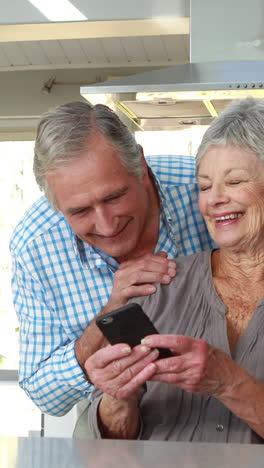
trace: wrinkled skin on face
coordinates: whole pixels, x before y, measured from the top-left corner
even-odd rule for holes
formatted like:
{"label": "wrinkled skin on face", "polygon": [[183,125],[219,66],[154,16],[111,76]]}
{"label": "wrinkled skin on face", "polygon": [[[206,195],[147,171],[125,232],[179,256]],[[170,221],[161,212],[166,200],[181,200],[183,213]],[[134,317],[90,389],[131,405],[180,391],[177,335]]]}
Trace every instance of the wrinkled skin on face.
{"label": "wrinkled skin on face", "polygon": [[264,164],[258,158],[255,153],[230,145],[223,147],[212,146],[202,158],[198,172],[198,180],[200,188],[199,205],[201,212],[204,217],[211,236],[220,247],[242,252],[248,249],[255,250],[263,247],[264,217]]}
{"label": "wrinkled skin on face", "polygon": [[143,178],[142,182],[123,167],[118,150],[102,135],[97,131],[90,141],[88,149],[76,158],[49,172],[46,176],[49,185],[55,197],[59,210],[65,217],[76,234],[85,242],[120,260],[124,260],[141,252],[151,239],[154,247],[158,236],[159,210],[158,199],[149,175],[147,165],[142,153]]}

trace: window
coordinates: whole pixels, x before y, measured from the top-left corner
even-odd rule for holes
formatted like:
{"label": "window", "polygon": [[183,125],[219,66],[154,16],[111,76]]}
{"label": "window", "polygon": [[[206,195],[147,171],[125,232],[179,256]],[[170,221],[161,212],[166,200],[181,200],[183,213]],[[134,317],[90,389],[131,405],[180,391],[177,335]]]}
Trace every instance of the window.
{"label": "window", "polygon": [[21,216],[40,194],[32,172],[33,150],[34,143],[30,141],[12,141],[8,142],[0,142],[0,181],[1,201],[0,208],[0,411],[1,415],[0,422],[0,435],[17,436],[26,436],[35,432],[39,434],[41,425],[41,413],[19,387],[17,382],[18,354],[18,324],[12,302],[10,280],[11,282],[11,261],[9,251],[9,242],[12,231]]}
{"label": "window", "polygon": [[0,369],[17,369],[18,363],[18,326],[12,302],[10,282],[11,274],[11,266],[9,250],[9,240],[13,229],[21,216],[40,194],[32,172],[33,150],[33,141],[27,141],[25,142],[13,141],[11,142],[0,142],[0,189],[2,197],[2,202],[0,208],[0,317]]}
{"label": "window", "polygon": [[145,155],[191,155],[195,156],[196,151],[200,143],[204,133],[208,127],[206,126],[193,126],[195,127],[184,128],[183,130],[167,131],[154,131],[136,132],[135,135],[138,143],[142,145]]}

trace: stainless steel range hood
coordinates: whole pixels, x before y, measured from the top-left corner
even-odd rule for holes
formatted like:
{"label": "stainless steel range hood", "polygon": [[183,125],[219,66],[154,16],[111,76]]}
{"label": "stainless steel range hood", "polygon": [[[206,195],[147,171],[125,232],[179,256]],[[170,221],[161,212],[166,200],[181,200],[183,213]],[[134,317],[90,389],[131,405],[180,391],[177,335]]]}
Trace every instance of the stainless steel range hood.
{"label": "stainless steel range hood", "polygon": [[94,85],[86,86],[81,88],[81,93],[88,101],[105,103],[115,110],[117,110],[132,121],[134,128],[145,130],[163,130],[181,128],[192,125],[208,125],[224,108],[231,100],[251,95],[257,97],[264,97],[264,61],[231,61],[225,62],[191,63],[130,76],[119,79],[110,80]]}

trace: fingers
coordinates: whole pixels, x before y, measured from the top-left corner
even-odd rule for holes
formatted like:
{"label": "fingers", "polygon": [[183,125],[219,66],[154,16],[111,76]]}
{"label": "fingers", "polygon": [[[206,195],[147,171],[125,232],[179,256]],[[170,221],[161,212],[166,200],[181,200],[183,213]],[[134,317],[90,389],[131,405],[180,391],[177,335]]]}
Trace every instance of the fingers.
{"label": "fingers", "polygon": [[184,390],[205,395],[218,395],[223,393],[229,376],[232,382],[232,378],[230,371],[231,366],[230,362],[232,362],[227,354],[211,346],[202,340],[189,337],[173,335],[151,335],[141,341],[151,347],[153,346],[170,348],[176,355],[169,358],[159,360],[155,363],[156,371],[151,380],[173,384]]}
{"label": "fingers", "polygon": [[[120,343],[114,346],[109,345],[101,349],[95,353],[86,361],[85,366],[88,367],[95,367],[99,369],[103,369],[112,362],[117,359],[121,359],[131,354],[132,350],[128,344],[124,343]],[[148,348],[143,346],[142,346],[142,348]]]}
{"label": "fingers", "polygon": [[110,374],[112,374],[112,378],[109,378],[104,384],[104,391],[109,394],[115,398],[120,399],[125,399],[129,398],[150,378],[154,375],[156,370],[154,361],[158,358],[158,353],[155,349],[146,356],[138,361],[134,364],[125,368],[124,371],[117,375],[116,376],[116,371],[118,368],[115,362]]}
{"label": "fingers", "polygon": [[193,361],[183,359],[180,357],[176,357],[174,358],[170,358],[171,362],[170,365],[164,365],[160,366],[160,360],[156,364],[156,372],[151,380],[155,381],[159,381],[163,382],[172,383],[183,388],[183,386],[190,385],[194,386],[200,384],[205,375],[205,365],[196,365]]}
{"label": "fingers", "polygon": [[195,352],[200,354],[208,352],[208,345],[205,341],[186,336],[180,335],[169,335],[151,335],[144,338],[141,343],[152,348],[156,347],[159,348],[170,348],[175,355],[181,355],[186,353]]}
{"label": "fingers", "polygon": [[150,365],[158,358],[158,353],[157,349],[151,350],[145,346],[139,345],[131,350],[126,344],[118,344],[100,350],[87,360],[85,366],[87,372],[91,380],[95,385],[106,393],[118,399],[125,399],[138,390],[139,387],[148,379],[154,375],[156,369],[154,364]]}
{"label": "fingers", "polygon": [[171,277],[174,277],[176,273],[176,262],[167,258],[167,254],[164,252],[160,252],[157,254],[147,254],[142,256],[135,259],[124,262],[119,266],[121,270],[127,269],[149,272],[154,272],[158,273],[162,275],[167,275]]}
{"label": "fingers", "polygon": [[174,278],[176,274],[176,265],[175,261],[168,259],[166,252],[160,252],[157,254],[146,254],[140,257],[122,263],[119,268],[114,277],[113,291],[111,297],[111,303],[116,301],[119,303],[123,301],[124,303],[131,297],[148,295],[154,293],[156,290],[155,283],[169,284],[172,278]]}
{"label": "fingers", "polygon": [[152,377],[155,373],[155,368],[156,370],[155,363],[151,362],[142,369],[142,371],[137,374],[128,382],[119,387],[115,393],[115,398],[119,399],[124,400],[129,398],[138,391],[141,386],[147,381],[151,380]]}
{"label": "fingers", "polygon": [[165,251],[161,251],[155,254],[155,255],[160,257],[167,258],[167,253]]}
{"label": "fingers", "polygon": [[[175,378],[174,382],[177,383],[181,381],[179,375],[185,378],[193,377],[196,379],[201,379],[204,375],[208,361],[209,353],[209,346],[205,341],[189,337],[178,335],[151,335],[141,341],[148,346],[152,347],[169,348],[176,356],[171,358],[161,359],[157,362],[157,375],[166,374],[174,374]],[[170,375],[169,380],[173,379]]]}
{"label": "fingers", "polygon": [[176,268],[169,267],[169,265],[159,264],[155,262],[150,264],[143,260],[136,264],[132,264],[128,267],[124,268],[121,267],[115,274],[115,279],[122,287],[122,281],[127,280],[125,284],[134,285],[146,284],[155,283],[168,284],[171,280],[176,274]]}

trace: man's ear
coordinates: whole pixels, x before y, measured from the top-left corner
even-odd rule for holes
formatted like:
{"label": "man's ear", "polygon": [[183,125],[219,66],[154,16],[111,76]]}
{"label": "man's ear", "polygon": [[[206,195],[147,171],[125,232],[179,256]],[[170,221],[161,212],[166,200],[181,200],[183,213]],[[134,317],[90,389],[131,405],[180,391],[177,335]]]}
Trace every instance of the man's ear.
{"label": "man's ear", "polygon": [[148,165],[144,155],[144,151],[141,145],[139,145],[140,150],[141,154],[141,159],[143,170],[143,184],[146,186],[148,186],[150,182],[150,179]]}

